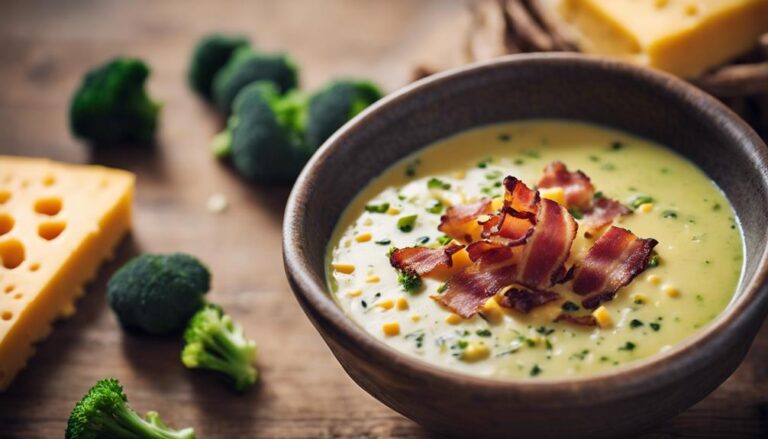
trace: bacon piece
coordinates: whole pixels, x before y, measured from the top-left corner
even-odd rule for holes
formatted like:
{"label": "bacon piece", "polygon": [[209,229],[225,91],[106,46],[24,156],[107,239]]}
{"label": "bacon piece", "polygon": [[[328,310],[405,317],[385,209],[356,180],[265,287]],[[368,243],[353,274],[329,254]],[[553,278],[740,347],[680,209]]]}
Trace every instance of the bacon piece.
{"label": "bacon piece", "polygon": [[562,313],[557,316],[554,322],[561,322],[561,321],[581,326],[596,326],[597,324],[595,317],[590,314],[577,316]]}
{"label": "bacon piece", "polygon": [[564,192],[566,203],[568,207],[577,207],[584,210],[590,208],[595,191],[594,187],[588,176],[581,171],[570,172],[562,162],[558,161],[552,161],[544,170],[544,174],[538,184],[538,188],[544,188],[561,187]]}
{"label": "bacon piece", "polygon": [[541,198],[535,227],[524,248],[520,262],[517,267],[517,281],[525,286],[538,290],[545,290],[564,277],[566,273],[564,265],[570,253],[571,246],[576,235],[578,227],[577,223],[564,207],[551,200]]}
{"label": "bacon piece", "polygon": [[462,245],[451,245],[446,247],[438,248],[421,247],[421,246],[403,248],[395,250],[390,256],[390,263],[395,268],[410,273],[421,275],[427,274],[439,267],[451,268],[452,264],[452,255],[465,247]]}
{"label": "bacon piece", "polygon": [[476,221],[480,216],[491,213],[492,205],[491,200],[487,198],[483,198],[477,202],[464,204],[455,205],[448,208],[444,215],[441,216],[441,223],[438,227],[438,230],[453,238],[467,242],[472,242],[472,232],[476,225]]}
{"label": "bacon piece", "polygon": [[531,309],[559,299],[560,295],[554,292],[533,290],[527,288],[514,286],[505,292],[499,300],[499,305],[503,307],[515,309],[520,312],[527,314]]}
{"label": "bacon piece", "polygon": [[539,192],[531,189],[522,182],[516,178],[508,175],[503,182],[506,190],[505,194],[504,205],[506,208],[511,209],[519,213],[528,213],[534,215],[538,212],[540,197]]}
{"label": "bacon piece", "polygon": [[603,227],[611,223],[616,217],[628,214],[633,211],[617,201],[606,197],[601,197],[593,202],[590,208],[585,211],[582,224],[586,228],[585,235],[590,236]]}
{"label": "bacon piece", "polygon": [[465,318],[470,318],[479,311],[487,300],[512,282],[515,271],[514,261],[511,257],[513,251],[510,247],[500,246],[480,256],[476,262],[451,278],[446,284],[446,292],[439,296],[433,296],[433,298],[456,313]]}
{"label": "bacon piece", "polygon": [[658,242],[654,239],[642,239],[625,229],[612,226],[604,235],[600,237],[589,251],[580,265],[574,270],[573,289],[577,294],[586,295],[581,304],[588,309],[596,308],[602,302],[611,300],[619,289],[628,284],[640,273],[645,270],[652,250]]}
{"label": "bacon piece", "polygon": [[507,207],[503,207],[501,214],[492,216],[486,221],[480,222],[483,228],[481,237],[491,242],[497,243],[509,246],[514,246],[524,244],[528,238],[533,233],[535,217],[531,213],[519,212]]}

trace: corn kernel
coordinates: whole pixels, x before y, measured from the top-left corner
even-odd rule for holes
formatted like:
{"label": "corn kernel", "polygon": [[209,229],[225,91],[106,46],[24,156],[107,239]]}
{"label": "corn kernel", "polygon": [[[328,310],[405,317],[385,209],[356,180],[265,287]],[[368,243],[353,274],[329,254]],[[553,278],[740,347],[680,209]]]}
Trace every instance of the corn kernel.
{"label": "corn kernel", "polygon": [[380,301],[375,304],[376,307],[379,307],[385,310],[389,310],[393,308],[394,307],[394,303],[391,299],[387,299],[387,300]]}
{"label": "corn kernel", "polygon": [[491,207],[492,211],[497,211],[501,209],[503,207],[504,199],[503,197],[497,197],[492,199]]}
{"label": "corn kernel", "polygon": [[361,243],[365,242],[370,241],[372,237],[371,233],[362,233],[358,235],[355,238],[356,241]]}
{"label": "corn kernel", "polygon": [[638,208],[639,211],[643,213],[650,213],[653,209],[654,206],[653,203],[642,203]]}
{"label": "corn kernel", "polygon": [[646,280],[653,285],[660,285],[661,282],[661,278],[657,275],[653,274],[646,276]]}
{"label": "corn kernel", "polygon": [[356,290],[352,290],[346,293],[348,297],[357,297],[361,295],[362,293],[362,289],[354,289]]}
{"label": "corn kernel", "polygon": [[385,335],[390,336],[394,336],[399,335],[400,331],[400,327],[398,322],[388,322],[390,323],[385,323],[382,327],[382,329]]}
{"label": "corn kernel", "polygon": [[670,297],[675,298],[680,296],[680,291],[676,288],[672,286],[667,285],[662,288],[662,291],[668,295]]}
{"label": "corn kernel", "polygon": [[363,223],[365,226],[369,226],[373,225],[373,220],[369,217],[364,220]]}
{"label": "corn kernel", "polygon": [[655,4],[656,8],[662,8],[667,6],[669,1],[670,0],[655,0]]}
{"label": "corn kernel", "polygon": [[466,172],[462,170],[460,171],[458,171],[453,174],[453,177],[460,180],[465,178],[466,174]]}
{"label": "corn kernel", "polygon": [[552,188],[540,189],[540,193],[542,198],[549,199],[556,202],[561,205],[565,206],[566,204],[565,194],[562,187],[554,187]]}
{"label": "corn kernel", "polygon": [[490,297],[484,304],[481,310],[481,312],[486,319],[491,323],[498,323],[503,317],[503,312],[500,306],[494,297]]}
{"label": "corn kernel", "polygon": [[335,271],[346,274],[350,274],[354,272],[356,267],[352,264],[340,263],[333,263],[332,266]]}
{"label": "corn kernel", "polygon": [[399,310],[405,310],[409,309],[409,305],[407,300],[403,297],[399,297],[397,300],[396,304],[396,308]]}
{"label": "corn kernel", "polygon": [[366,283],[377,283],[381,280],[379,276],[375,275],[371,275],[366,278]]}
{"label": "corn kernel", "polygon": [[418,314],[414,314],[410,316],[410,318],[413,322],[417,322],[421,320],[421,316]]}
{"label": "corn kernel", "polygon": [[445,317],[445,322],[451,325],[456,325],[462,322],[462,317],[456,314],[452,313]]}
{"label": "corn kernel", "polygon": [[490,350],[485,344],[481,343],[470,342],[464,350],[463,350],[461,358],[463,361],[470,362],[474,362],[482,360],[486,358],[490,355]]}
{"label": "corn kernel", "polygon": [[391,207],[387,210],[387,214],[392,215],[396,215],[400,214],[401,210],[395,207]]}
{"label": "corn kernel", "polygon": [[609,327],[613,325],[613,321],[609,312],[605,306],[599,306],[592,314],[595,318],[598,324],[601,328],[605,328]]}
{"label": "corn kernel", "polygon": [[643,304],[647,303],[649,299],[646,295],[639,293],[632,295],[633,302],[636,304]]}

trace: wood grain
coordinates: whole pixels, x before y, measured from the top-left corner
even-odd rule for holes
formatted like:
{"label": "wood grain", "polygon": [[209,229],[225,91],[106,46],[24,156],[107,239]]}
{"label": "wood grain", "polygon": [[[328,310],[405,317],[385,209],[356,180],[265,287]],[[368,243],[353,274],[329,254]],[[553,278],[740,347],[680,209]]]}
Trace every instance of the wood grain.
{"label": "wood grain", "polygon": [[[279,254],[282,213],[288,190],[247,185],[211,158],[206,144],[222,123],[187,90],[184,75],[192,43],[203,34],[217,29],[248,34],[265,50],[288,50],[302,64],[302,85],[313,89],[336,75],[372,77],[390,90],[408,81],[413,64],[425,56],[435,39],[434,24],[453,20],[464,7],[463,1],[272,1],[139,1],[51,0],[47,1],[3,1],[0,10],[0,153],[43,156],[70,162],[95,162],[128,169],[139,175],[134,234],[120,247],[117,260],[104,267],[71,320],[60,322],[6,394],[0,395],[0,438],[61,438],[70,408],[97,379],[113,375],[123,382],[133,407],[140,411],[157,410],[174,426],[195,426],[199,438],[432,437],[428,432],[375,401],[351,382],[303,315],[287,286]],[[214,375],[185,370],[178,359],[181,343],[177,338],[150,338],[122,332],[104,300],[104,286],[109,274],[130,256],[143,252],[185,251],[198,256],[208,263],[214,275],[212,300],[224,306],[259,344],[262,383],[246,395],[236,395]],[[164,103],[158,147],[153,150],[123,150],[92,154],[69,136],[66,117],[68,101],[84,70],[118,53],[143,57],[152,67],[151,94]],[[645,437],[735,438],[766,437],[768,429],[768,330],[765,324],[745,363],[724,385],[699,404]],[[227,195],[231,207],[220,216],[206,211],[206,199],[215,192]]]}

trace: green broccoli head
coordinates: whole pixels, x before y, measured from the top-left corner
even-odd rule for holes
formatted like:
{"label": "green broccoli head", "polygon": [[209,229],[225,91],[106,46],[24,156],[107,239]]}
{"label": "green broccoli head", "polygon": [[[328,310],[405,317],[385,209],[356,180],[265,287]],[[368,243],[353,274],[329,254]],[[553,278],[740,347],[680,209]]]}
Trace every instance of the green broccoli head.
{"label": "green broccoli head", "polygon": [[72,132],[78,137],[87,141],[93,146],[101,146],[121,144],[151,144],[154,139],[160,105],[150,99],[145,90],[145,82],[150,73],[149,69],[141,60],[128,58],[117,58],[87,73],[82,84],[73,97],[70,108],[70,124]]}
{"label": "green broccoli head", "polygon": [[372,83],[365,81],[339,80],[331,83],[310,97],[306,136],[308,145],[313,152],[322,145],[329,137],[349,120],[383,96],[380,89]]}
{"label": "green broccoli head", "polygon": [[234,386],[238,391],[243,391],[252,386],[258,378],[258,372],[253,365],[256,355],[256,347],[254,342],[246,338],[242,327],[238,324],[218,306],[208,304],[194,315],[189,322],[184,336],[186,344],[181,355],[182,363],[189,368],[202,368],[209,369],[226,374],[233,380]]}
{"label": "green broccoli head", "polygon": [[120,383],[115,379],[104,379],[97,382],[75,406],[71,413],[67,423],[65,434],[65,439],[102,439],[106,438],[121,439],[195,439],[193,428],[174,430],[163,423],[156,412],[148,412],[145,420],[127,406],[127,398]]}
{"label": "green broccoli head", "polygon": [[233,102],[240,91],[251,83],[259,81],[268,81],[273,83],[279,93],[283,94],[297,87],[298,81],[298,73],[296,65],[286,55],[278,54],[265,54],[257,53],[249,48],[239,48],[233,55],[227,63],[215,76],[213,86],[213,96],[219,110],[228,115],[233,108]]}
{"label": "green broccoli head", "polygon": [[188,72],[188,81],[191,88],[207,100],[211,101],[214,77],[229,60],[237,49],[250,46],[248,40],[242,37],[217,34],[212,34],[203,37],[197,44],[192,55]]}
{"label": "green broccoli head", "polygon": [[193,314],[204,305],[204,293],[209,290],[211,277],[207,268],[197,259],[185,254],[176,253],[167,255],[144,254],[133,259],[120,268],[110,279],[107,286],[107,296],[108,302],[122,324],[127,327],[139,329],[151,334],[163,334],[181,330]]}
{"label": "green broccoli head", "polygon": [[307,148],[303,138],[306,109],[306,100],[297,90],[281,96],[276,87],[268,82],[258,82],[248,86],[239,93],[235,101],[232,115],[229,120],[228,127],[214,139],[212,146],[215,154],[221,157],[230,157],[237,171],[246,178],[265,183],[280,184],[293,182],[313,152]]}
{"label": "green broccoli head", "polygon": [[420,290],[423,284],[422,280],[418,274],[401,270],[402,271],[398,271],[398,282],[406,292],[412,293],[416,293]]}

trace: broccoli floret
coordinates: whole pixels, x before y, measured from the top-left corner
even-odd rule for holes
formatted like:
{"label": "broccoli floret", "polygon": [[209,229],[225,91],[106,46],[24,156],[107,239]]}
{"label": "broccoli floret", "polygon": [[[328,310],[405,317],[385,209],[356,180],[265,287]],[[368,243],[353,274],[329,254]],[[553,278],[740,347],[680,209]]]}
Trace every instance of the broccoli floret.
{"label": "broccoli floret", "polygon": [[149,98],[144,86],[150,70],[141,60],[128,58],[117,58],[87,73],[80,87],[76,92],[70,105],[70,124],[72,132],[78,137],[87,141],[93,146],[101,146],[121,144],[151,144],[154,139],[160,105]]}
{"label": "broccoli floret", "polygon": [[248,86],[238,94],[227,128],[214,138],[212,145],[215,154],[220,157],[230,157],[237,171],[246,178],[265,183],[290,183],[295,179],[313,152],[307,148],[303,138],[306,104],[303,95],[296,91],[281,96],[273,84],[266,82],[258,82]]}
{"label": "broccoli floret", "polygon": [[184,336],[186,343],[181,355],[182,363],[189,368],[202,368],[209,369],[224,373],[232,379],[237,390],[242,391],[252,386],[258,378],[258,372],[253,365],[256,355],[256,347],[254,342],[246,338],[242,327],[238,324],[217,305],[208,304],[194,315],[189,322]]}
{"label": "broccoli floret", "polygon": [[405,271],[398,271],[398,282],[403,288],[406,292],[413,293],[417,292],[421,288],[423,284],[422,280],[418,274]]}
{"label": "broccoli floret", "polygon": [[186,428],[182,430],[174,430],[163,423],[156,412],[148,412],[145,418],[142,418],[127,405],[127,398],[119,381],[115,379],[104,379],[97,382],[75,406],[69,417],[65,433],[65,439],[195,439],[193,428]]}
{"label": "broccoli floret", "polygon": [[191,88],[207,100],[212,100],[212,90],[214,77],[229,60],[237,49],[250,46],[248,40],[242,37],[217,34],[212,34],[204,37],[198,42],[192,55],[188,72],[188,81]]}
{"label": "broccoli floret", "polygon": [[331,83],[313,95],[310,99],[306,135],[308,146],[314,151],[326,141],[329,137],[349,120],[373,103],[382,97],[382,93],[376,85],[366,81],[339,80]]}
{"label": "broccoli floret", "polygon": [[226,114],[233,110],[233,102],[240,91],[253,82],[262,81],[273,82],[279,94],[283,94],[295,88],[298,83],[298,74],[296,64],[285,55],[281,54],[265,54],[257,53],[249,48],[239,48],[233,55],[227,63],[215,76],[213,86],[213,96],[219,110]]}
{"label": "broccoli floret", "polygon": [[143,254],[129,261],[112,276],[107,285],[107,301],[124,327],[139,329],[152,334],[163,334],[181,330],[193,314],[204,305],[204,293],[209,290],[211,277],[207,268],[195,257],[179,253],[164,255]]}

